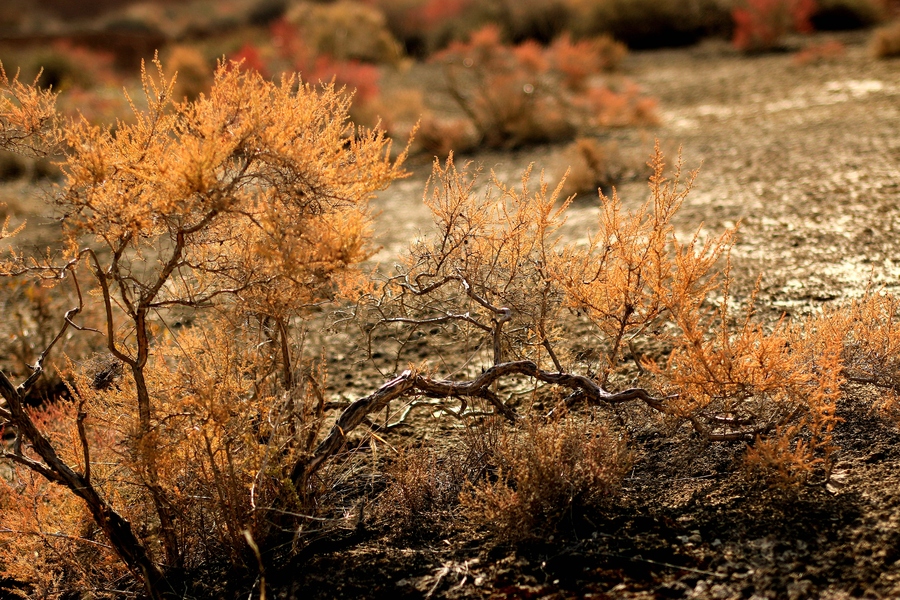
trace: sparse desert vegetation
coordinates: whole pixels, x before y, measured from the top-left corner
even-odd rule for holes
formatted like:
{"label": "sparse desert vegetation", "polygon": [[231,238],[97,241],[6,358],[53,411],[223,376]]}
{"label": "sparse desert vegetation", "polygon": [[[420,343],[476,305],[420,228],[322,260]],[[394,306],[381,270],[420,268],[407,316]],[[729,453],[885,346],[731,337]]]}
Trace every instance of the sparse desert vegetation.
{"label": "sparse desert vegetation", "polygon": [[51,3],[31,11],[0,11],[0,131],[0,430],[0,591],[13,597],[81,598],[520,597],[892,597],[900,594],[895,507],[898,500],[898,260],[895,227],[900,166],[894,120],[900,80],[890,59],[891,3],[862,0],[435,2],[428,0],[333,2],[130,3],[83,12]]}

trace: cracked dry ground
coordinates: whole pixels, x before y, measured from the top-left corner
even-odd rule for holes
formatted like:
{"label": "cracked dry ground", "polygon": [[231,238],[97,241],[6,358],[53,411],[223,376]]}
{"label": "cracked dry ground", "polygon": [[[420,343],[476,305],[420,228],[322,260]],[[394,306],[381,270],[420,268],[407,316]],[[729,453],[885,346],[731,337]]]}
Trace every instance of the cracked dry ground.
{"label": "cracked dry ground", "polygon": [[[389,521],[371,517],[365,528],[309,548],[290,568],[273,579],[279,597],[622,598],[809,598],[900,597],[900,429],[870,410],[872,399],[864,390],[847,387],[840,403],[836,441],[840,448],[832,484],[809,485],[791,498],[746,483],[735,471],[742,452],[739,444],[706,444],[683,430],[670,437],[650,430],[633,433],[638,459],[619,502],[604,514],[593,515],[571,535],[526,548],[499,547],[482,533],[453,523],[425,527],[432,535],[406,537]],[[740,221],[740,236],[733,253],[736,297],[747,296],[762,273],[758,305],[764,318],[803,314],[859,295],[871,284],[894,292],[900,283],[900,134],[900,61],[873,61],[866,52],[866,34],[845,35],[846,55],[832,62],[798,67],[788,53],[744,58],[717,44],[631,55],[626,66],[630,75],[660,100],[662,125],[650,131],[618,130],[608,134],[626,156],[647,156],[656,137],[671,156],[680,145],[688,169],[702,165],[700,176],[679,217],[685,234],[702,222],[713,233]],[[387,263],[418,232],[428,230],[429,216],[420,202],[427,164],[376,200],[382,260]],[[539,148],[513,153],[482,154],[471,158],[512,181],[531,160],[541,167],[557,161],[558,148]],[[332,381],[347,382],[346,397],[362,396],[384,380],[345,362],[332,364]],[[585,199],[574,203],[566,231],[569,236],[583,236],[595,218],[595,202]],[[646,197],[646,184],[636,179],[618,187],[626,206],[635,206]],[[418,437],[437,440],[449,427],[440,419],[422,422]]]}

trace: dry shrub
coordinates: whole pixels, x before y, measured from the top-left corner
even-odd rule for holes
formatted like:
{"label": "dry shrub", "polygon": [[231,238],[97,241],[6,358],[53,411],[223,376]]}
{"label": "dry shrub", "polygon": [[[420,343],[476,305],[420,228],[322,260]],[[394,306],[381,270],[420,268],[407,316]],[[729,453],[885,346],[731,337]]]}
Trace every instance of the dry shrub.
{"label": "dry shrub", "polygon": [[[838,420],[835,409],[845,379],[841,357],[842,349],[842,331],[828,313],[793,324],[783,320],[769,328],[753,320],[753,298],[742,324],[730,327],[727,311],[728,291],[726,286],[718,314],[706,313],[699,305],[672,312],[679,329],[674,348],[663,368],[648,362],[647,367],[669,381],[678,395],[670,404],[674,412],[697,426],[696,416],[711,411],[720,416],[701,427],[706,436],[721,439],[756,439],[747,454],[748,473],[765,475],[784,487],[805,482],[816,469],[829,471],[833,452],[832,431]],[[755,425],[738,436],[730,433],[751,423]]]}
{"label": "dry shrub", "polygon": [[430,446],[415,446],[404,450],[386,469],[388,485],[379,500],[379,511],[382,516],[411,533],[426,532],[442,522],[458,514],[460,496],[470,485],[481,480],[493,464],[494,456],[503,426],[498,419],[487,419],[480,422],[468,424],[460,438],[451,440],[444,448],[440,449]]}
{"label": "dry shrub", "polygon": [[532,41],[512,47],[501,43],[500,29],[491,25],[474,33],[466,43],[455,42],[432,59],[443,65],[449,93],[478,131],[482,144],[492,147],[513,147],[524,144],[544,142],[568,138],[581,129],[605,125],[645,124],[655,119],[652,105],[634,85],[626,83],[616,92],[610,84],[593,80],[602,72],[615,69],[624,53],[624,47],[608,38],[574,42],[566,35],[545,48]]}
{"label": "dry shrub", "polygon": [[[64,488],[25,468],[12,466],[9,476],[0,480],[0,573],[18,582],[19,592],[23,597],[40,598],[58,597],[90,590],[99,598],[116,598],[114,581],[127,576],[127,571],[97,526],[83,502]],[[59,402],[32,412],[32,417],[57,444],[65,459],[76,465],[84,463],[78,451],[79,437],[76,426],[79,408],[74,402]],[[111,436],[88,420],[85,433],[96,452],[93,457],[98,480],[123,475],[115,467],[119,458],[110,443]]]}
{"label": "dry shrub", "polygon": [[781,44],[785,35],[791,32],[810,33],[813,29],[810,19],[816,8],[816,0],[745,0],[733,9],[733,16],[735,24],[733,43],[737,49],[748,52],[771,50]]}
{"label": "dry shrub", "polygon": [[401,56],[400,44],[389,32],[384,15],[377,9],[358,2],[347,0],[342,0],[331,4],[324,4],[309,2],[301,2],[292,6],[285,15],[285,21],[298,28],[301,37],[308,48],[317,55],[329,55],[340,61],[355,60],[378,63],[395,63]]}
{"label": "dry shrub", "polygon": [[494,476],[482,483],[471,486],[461,498],[465,513],[472,521],[489,529],[501,539],[512,543],[544,538],[556,532],[566,518],[577,519],[583,512],[600,509],[618,494],[622,480],[631,468],[632,457],[622,436],[608,427],[599,415],[590,415],[583,419],[571,415],[545,421],[533,417],[514,430],[501,435],[494,454],[496,469]]}
{"label": "dry shrub", "polygon": [[873,34],[871,44],[871,52],[874,57],[879,58],[891,58],[896,56],[900,56],[900,21],[895,22],[877,29]]}
{"label": "dry shrub", "polygon": [[843,310],[831,312],[830,317],[844,337],[843,359],[848,381],[858,385],[871,386],[880,391],[880,398],[875,407],[900,423],[900,404],[897,399],[900,388],[900,299],[890,294],[871,292],[864,297],[853,302]]}
{"label": "dry shrub", "polygon": [[213,69],[204,56],[197,48],[188,45],[176,44],[167,49],[165,62],[169,76],[177,74],[176,87],[173,93],[176,98],[185,98],[189,100],[194,100],[202,93],[208,93],[212,83]]}
{"label": "dry shrub", "polygon": [[479,145],[480,135],[471,120],[463,118],[447,118],[438,116],[432,113],[425,113],[416,134],[416,142],[424,151],[437,157],[444,158],[453,153],[466,153],[475,150]]}
{"label": "dry shrub", "polygon": [[[67,511],[66,500],[87,510],[88,521],[134,579],[152,597],[176,595],[186,573],[218,568],[257,569],[244,531],[250,531],[259,546],[280,544],[285,516],[309,506],[320,490],[298,470],[315,446],[324,415],[324,374],[312,364],[319,356],[305,345],[304,324],[311,306],[353,293],[366,281],[352,266],[370,255],[367,205],[372,194],[403,174],[383,132],[358,129],[347,121],[348,99],[328,85],[318,90],[286,77],[278,84],[222,64],[210,92],[189,103],[173,99],[174,84],[157,61],[155,73],[142,72],[146,109],[133,104],[134,120],[110,129],[53,117],[52,96],[1,78],[4,124],[0,144],[36,152],[65,139],[65,178],[54,196],[66,216],[61,233],[68,243],[58,252],[35,260],[11,252],[0,266],[2,277],[55,285],[58,297],[68,288],[74,308],[57,311],[55,333],[17,386],[0,370],[0,421],[19,432],[22,454],[4,453],[18,468],[45,477],[62,493],[51,507]],[[71,332],[101,340],[122,371],[121,377],[99,378],[97,373],[73,369],[72,389],[77,409],[49,420],[27,410],[24,399],[43,373],[47,351]],[[81,571],[97,578],[84,587],[101,591],[112,582],[86,560]],[[84,535],[70,532],[58,542],[76,549]],[[0,238],[12,236],[5,225]]]}
{"label": "dry shrub", "polygon": [[599,188],[608,190],[619,181],[624,171],[623,163],[618,147],[615,143],[602,144],[597,138],[578,138],[563,150],[561,159],[567,169],[567,173],[561,195],[568,196],[585,193],[596,194]]}

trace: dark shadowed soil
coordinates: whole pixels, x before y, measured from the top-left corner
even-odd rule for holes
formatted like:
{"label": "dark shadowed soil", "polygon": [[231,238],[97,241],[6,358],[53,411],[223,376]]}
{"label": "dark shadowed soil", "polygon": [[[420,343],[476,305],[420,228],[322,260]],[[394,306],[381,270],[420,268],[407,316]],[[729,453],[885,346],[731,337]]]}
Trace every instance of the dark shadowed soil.
{"label": "dark shadowed soil", "polygon": [[[822,476],[799,491],[779,492],[740,476],[741,444],[706,443],[682,429],[669,436],[650,427],[631,431],[638,458],[620,499],[605,511],[576,518],[557,538],[512,548],[446,514],[433,523],[401,524],[378,512],[378,485],[366,497],[374,508],[368,517],[360,504],[347,503],[347,528],[312,542],[282,571],[268,575],[270,587],[281,598],[381,597],[390,598],[813,598],[900,597],[900,429],[871,410],[867,391],[848,387],[839,406],[838,459],[830,480]],[[736,298],[745,299],[761,273],[758,307],[765,318],[806,314],[824,305],[859,296],[870,285],[894,291],[900,283],[900,133],[900,62],[871,60],[866,51],[866,34],[847,34],[847,54],[830,62],[798,65],[790,53],[743,58],[720,42],[694,48],[632,54],[626,65],[629,75],[659,99],[663,125],[651,130],[620,129],[607,134],[629,161],[649,155],[656,137],[672,158],[681,146],[687,168],[703,167],[679,218],[686,236],[701,224],[714,233],[740,221],[740,236],[733,253]],[[429,166],[413,163],[414,177],[394,186],[376,201],[381,250],[376,258],[388,265],[412,237],[429,229],[430,219],[420,200]],[[553,177],[559,169],[559,147],[467,157],[513,182],[531,160]],[[348,399],[368,392],[384,380],[346,359],[332,364],[332,381],[348,383],[343,393]],[[574,238],[586,235],[596,217],[596,201],[576,200],[566,230]],[[646,180],[637,177],[618,186],[627,207],[646,199]],[[452,424],[425,417],[413,439],[439,439]]]}

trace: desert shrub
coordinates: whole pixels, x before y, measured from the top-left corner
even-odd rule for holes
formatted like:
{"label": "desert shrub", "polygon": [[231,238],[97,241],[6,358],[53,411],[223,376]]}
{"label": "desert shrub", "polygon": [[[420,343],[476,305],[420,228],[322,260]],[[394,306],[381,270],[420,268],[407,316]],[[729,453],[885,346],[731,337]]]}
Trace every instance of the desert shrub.
{"label": "desert shrub", "polygon": [[623,437],[608,428],[603,418],[557,417],[546,422],[532,418],[516,430],[504,433],[500,438],[493,457],[496,467],[494,479],[470,486],[462,496],[462,504],[468,518],[494,532],[502,540],[516,542],[545,538],[554,534],[564,519],[576,519],[586,511],[600,509],[619,494],[622,480],[631,468],[632,457]]}
{"label": "desert shrub", "polygon": [[317,55],[329,55],[340,61],[355,60],[378,63],[387,63],[396,62],[400,57],[400,45],[387,29],[386,20],[383,14],[376,9],[360,3],[347,0],[341,0],[332,4],[321,4],[309,2],[303,2],[293,5],[285,15],[285,20],[299,30],[300,35],[307,47]]}
{"label": "desert shrub", "polygon": [[[35,474],[54,484],[49,506],[73,515],[63,532],[25,523],[16,535],[31,535],[35,544],[69,550],[73,561],[98,532],[104,549],[153,597],[174,595],[182,574],[210,568],[257,569],[248,535],[264,547],[279,537],[278,516],[314,506],[317,482],[294,473],[315,446],[324,417],[324,376],[304,347],[303,323],[308,307],[353,289],[358,278],[351,266],[368,256],[368,198],[402,173],[386,155],[388,142],[381,132],[355,129],[347,120],[349,101],[330,86],[318,90],[288,77],[271,84],[257,74],[220,66],[210,93],[186,104],[173,100],[173,85],[158,62],[155,76],[143,72],[147,109],[134,108],[134,122],[106,128],[54,119],[52,94],[2,78],[2,145],[35,153],[64,139],[66,177],[55,194],[67,243],[60,255],[32,259],[13,253],[1,265],[6,280],[28,279],[71,291],[71,303],[17,388],[0,373],[0,419],[19,433],[21,452],[3,452],[23,477]],[[24,406],[26,396],[43,372],[48,351],[72,331],[103,341],[115,376],[102,378],[88,368],[71,367],[70,387],[75,409],[44,420]],[[109,570],[93,570],[89,555],[77,571],[97,590],[105,589]],[[0,565],[16,565],[15,547],[5,544]],[[43,495],[43,486],[18,491]]]}
{"label": "desert shrub", "polygon": [[813,30],[810,19],[816,8],[816,0],[748,0],[733,10],[735,26],[733,40],[734,47],[744,51],[759,51],[773,49],[781,43],[785,34],[795,31],[807,33]]}
{"label": "desert shrub", "polygon": [[[557,398],[555,411],[585,403],[610,406],[637,401],[676,425],[685,424],[707,440],[755,442],[755,449],[769,449],[767,469],[779,464],[800,483],[809,471],[826,469],[830,459],[835,400],[843,380],[836,337],[820,335],[825,326],[781,324],[772,330],[753,320],[752,311],[741,321],[729,312],[728,273],[716,270],[728,251],[733,231],[714,237],[698,232],[686,242],[675,237],[673,218],[690,191],[692,177],[682,182],[680,168],[668,179],[658,150],[652,165],[651,198],[638,210],[625,214],[617,196],[602,197],[596,232],[580,243],[562,244],[558,235],[569,201],[558,202],[561,186],[551,191],[544,182],[530,192],[528,171],[519,189],[494,181],[481,193],[476,174],[458,171],[452,161],[435,165],[426,200],[435,217],[436,234],[417,241],[395,274],[361,300],[355,312],[371,349],[375,339],[396,341],[379,345],[380,369],[403,362],[407,344],[420,330],[457,340],[452,353],[442,353],[406,371],[368,397],[361,399],[340,419],[320,446],[323,458],[337,448],[361,413],[378,410],[394,399],[416,395],[462,399],[452,413],[459,417],[488,410],[521,424],[512,389],[537,398]],[[593,334],[596,352],[585,354],[573,347],[562,326],[567,310]],[[642,339],[668,348],[667,359],[641,356],[634,348]],[[643,371],[645,387],[621,389]],[[641,363],[637,373],[623,362],[626,353]],[[431,373],[436,369],[459,375],[449,380]],[[381,354],[396,351],[396,360]]]}
{"label": "desert shrub", "polygon": [[579,138],[565,148],[562,153],[561,159],[566,169],[565,182],[562,191],[563,196],[586,193],[591,195],[596,194],[598,189],[610,190],[620,179],[624,171],[623,162],[617,147],[614,143],[603,144],[595,138]]}
{"label": "desert shrub", "polygon": [[870,386],[879,391],[879,398],[875,407],[895,419],[899,414],[897,396],[900,388],[900,299],[887,293],[869,292],[866,296],[853,302],[844,310],[829,313],[833,327],[843,339],[843,357],[848,381],[856,385]]}
{"label": "desert shrub", "polygon": [[602,125],[647,124],[655,121],[652,101],[642,95],[637,87],[627,83],[614,90],[612,85],[593,81],[593,77],[605,71],[615,69],[625,52],[625,48],[608,38],[573,42],[565,35],[545,49],[535,42],[527,42],[513,47],[502,44],[499,28],[487,27],[472,35],[468,42],[452,44],[432,59],[443,65],[449,93],[477,130],[482,144],[493,147],[510,147],[524,144],[564,139],[581,129]]}
{"label": "desert shrub", "polygon": [[872,36],[871,47],[871,54],[877,58],[890,58],[900,55],[900,21],[898,21],[877,29]]}
{"label": "desert shrub", "polygon": [[[23,597],[55,597],[92,590],[99,597],[113,598],[115,594],[112,582],[129,575],[127,570],[94,523],[88,510],[79,497],[35,472],[13,467],[9,477],[0,480],[0,508],[3,518],[0,528],[0,565],[5,576],[24,584]],[[77,423],[80,406],[70,402],[58,402],[32,411],[30,416],[46,435],[56,443],[67,460],[82,468],[81,458],[72,452],[73,446],[71,442],[78,439]],[[107,433],[89,423],[84,427],[85,434],[95,452],[92,458],[98,477],[109,476],[99,464],[105,462],[116,463],[119,458],[110,445]]]}
{"label": "desert shrub", "polygon": [[474,484],[479,484],[496,465],[496,452],[504,427],[500,419],[490,418],[477,422],[467,423],[460,436],[441,448],[419,445],[404,449],[386,469],[387,486],[378,503],[380,516],[411,534],[428,533],[438,525],[459,516],[460,496]]}
{"label": "desert shrub", "polygon": [[188,45],[176,44],[167,49],[164,61],[170,76],[177,74],[176,87],[173,93],[174,97],[194,100],[202,93],[207,93],[212,83],[212,76],[213,70],[204,56],[197,48]]}
{"label": "desert shrub", "polygon": [[359,123],[373,125],[378,122],[375,110],[380,92],[378,67],[355,59],[340,60],[327,53],[320,53],[306,42],[300,29],[285,20],[278,20],[270,25],[271,47],[258,47],[248,43],[230,57],[231,61],[238,64],[242,69],[255,71],[267,76],[298,72],[307,82],[324,88],[333,84],[343,95],[354,97],[350,115]]}

